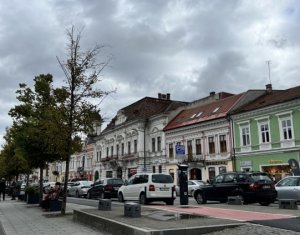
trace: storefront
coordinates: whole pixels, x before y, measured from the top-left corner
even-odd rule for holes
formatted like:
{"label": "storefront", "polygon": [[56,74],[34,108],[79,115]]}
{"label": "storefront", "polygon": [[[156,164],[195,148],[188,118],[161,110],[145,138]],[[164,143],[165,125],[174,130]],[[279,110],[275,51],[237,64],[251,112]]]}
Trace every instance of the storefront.
{"label": "storefront", "polygon": [[289,159],[295,159],[299,162],[299,153],[297,152],[284,152],[282,153],[277,153],[266,155],[262,155],[248,156],[238,157],[236,160],[237,166],[237,170],[246,171],[259,171],[267,173],[276,181],[278,181],[288,175],[291,175],[291,169],[288,162]]}

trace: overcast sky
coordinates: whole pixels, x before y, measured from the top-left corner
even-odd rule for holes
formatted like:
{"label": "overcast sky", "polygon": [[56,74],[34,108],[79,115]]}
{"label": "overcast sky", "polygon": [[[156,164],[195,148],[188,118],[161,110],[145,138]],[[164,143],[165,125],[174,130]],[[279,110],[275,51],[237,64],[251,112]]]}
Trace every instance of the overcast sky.
{"label": "overcast sky", "polygon": [[6,127],[10,126],[12,122],[8,112],[16,103],[16,91],[20,82],[32,86],[34,77],[40,74],[53,74],[55,84],[61,83],[64,77],[55,56],[65,59],[67,41],[66,32],[72,25],[78,28],[83,28],[81,48],[88,49],[98,44],[109,46],[102,56],[112,54],[114,58],[109,67],[104,71],[102,81],[99,85],[105,90],[117,89],[117,92],[104,99],[101,104],[102,116],[108,120],[114,116],[118,110],[146,96],[157,97],[157,93],[170,93],[173,100],[191,101],[206,96],[210,91],[239,93],[251,89],[264,89],[269,80],[267,61],[270,60],[271,80],[274,89],[284,89],[299,85],[300,65],[300,1],[284,0],[280,1],[272,0],[257,1],[213,0],[85,0],[0,0],[0,144],[2,145]]}

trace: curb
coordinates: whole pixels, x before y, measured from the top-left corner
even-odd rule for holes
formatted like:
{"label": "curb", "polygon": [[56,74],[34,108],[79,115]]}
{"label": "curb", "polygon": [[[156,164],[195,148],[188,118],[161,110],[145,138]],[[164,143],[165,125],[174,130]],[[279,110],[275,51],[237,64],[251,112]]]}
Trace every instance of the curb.
{"label": "curb", "polygon": [[228,228],[232,228],[243,225],[248,223],[237,223],[217,225],[202,226],[181,228],[169,229],[153,229],[149,228],[145,229],[120,222],[101,216],[78,210],[74,210],[73,215],[73,220],[76,222],[82,223],[86,225],[90,226],[98,230],[110,233],[116,235],[176,235],[195,235],[212,232],[219,231]]}

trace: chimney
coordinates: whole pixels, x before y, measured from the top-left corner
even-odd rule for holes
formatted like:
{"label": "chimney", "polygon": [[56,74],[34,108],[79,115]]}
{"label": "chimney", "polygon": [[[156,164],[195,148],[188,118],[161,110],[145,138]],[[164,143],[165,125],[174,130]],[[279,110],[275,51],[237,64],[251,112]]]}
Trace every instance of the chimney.
{"label": "chimney", "polygon": [[267,84],[266,87],[266,91],[267,93],[271,93],[272,91],[272,84]]}
{"label": "chimney", "polygon": [[167,100],[170,100],[170,93],[167,93]]}
{"label": "chimney", "polygon": [[215,94],[214,90],[213,92],[212,90],[209,94],[209,96],[214,96]]}

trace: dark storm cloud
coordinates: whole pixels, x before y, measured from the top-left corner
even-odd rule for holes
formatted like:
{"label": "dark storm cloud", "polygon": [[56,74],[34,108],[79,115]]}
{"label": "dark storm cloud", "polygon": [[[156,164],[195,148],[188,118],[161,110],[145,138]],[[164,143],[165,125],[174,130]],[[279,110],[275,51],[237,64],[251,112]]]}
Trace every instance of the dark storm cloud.
{"label": "dark storm cloud", "polygon": [[73,24],[78,30],[83,29],[81,49],[92,48],[95,44],[108,45],[98,59],[102,61],[112,54],[114,59],[104,72],[102,82],[98,85],[105,90],[112,90],[117,88],[117,92],[104,99],[101,104],[102,113],[108,120],[116,114],[117,110],[146,96],[157,97],[157,93],[171,93],[171,98],[176,100],[191,101],[205,96],[211,91],[223,91],[238,93],[250,89],[263,89],[265,85],[269,81],[266,60],[270,60],[273,88],[286,88],[298,85],[299,67],[300,17],[298,1],[268,0],[264,1],[228,0],[120,0],[80,0],[76,1],[66,0],[31,0],[30,2],[18,0],[5,0],[0,2],[0,82],[1,90],[0,101],[1,105],[0,132],[4,133],[11,120],[7,114],[10,108],[16,103],[15,92],[20,81],[32,85],[34,77],[42,73],[53,73],[55,85],[61,84],[64,77],[55,56],[64,61],[67,40],[66,32]]}

